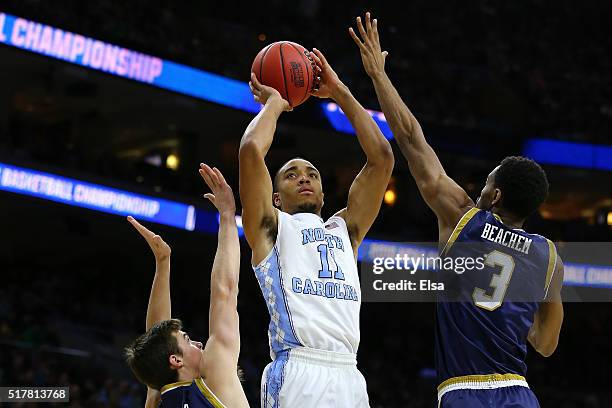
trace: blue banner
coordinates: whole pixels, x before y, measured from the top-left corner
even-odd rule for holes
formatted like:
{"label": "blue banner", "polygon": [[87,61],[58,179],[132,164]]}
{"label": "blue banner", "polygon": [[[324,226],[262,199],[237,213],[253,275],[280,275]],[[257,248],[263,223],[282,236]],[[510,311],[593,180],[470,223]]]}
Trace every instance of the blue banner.
{"label": "blue banner", "polygon": [[[348,118],[336,103],[328,102],[321,105],[325,116],[336,131],[351,134],[356,134]],[[389,126],[383,113],[378,111],[367,110],[379,127],[386,138],[389,140],[393,139],[393,135]]]}
{"label": "blue banner", "polygon": [[42,172],[4,164],[0,162],[0,190],[31,196],[70,205],[123,216],[131,215],[138,219],[150,221],[192,231],[195,226],[195,210],[193,206],[158,198],[133,193],[104,186]]}
{"label": "blue banner", "polygon": [[[0,12],[0,43],[68,62],[81,66],[152,85],[160,88],[253,113],[259,112],[262,106],[254,100],[247,83],[235,80],[117,46],[77,34]],[[325,116],[335,130],[351,134],[355,133],[347,117],[334,102],[321,103]],[[391,140],[393,136],[382,112],[368,110],[386,137]]]}
{"label": "blue banner", "polygon": [[134,51],[77,34],[0,12],[0,43],[65,61],[88,68],[152,85],[164,89],[254,113],[259,112],[260,104],[254,101],[247,83],[231,79]]}
{"label": "blue banner", "polygon": [[529,139],[525,144],[523,154],[542,164],[548,164],[591,169],[610,171],[612,170],[612,146],[598,145],[591,144],[544,139]]}

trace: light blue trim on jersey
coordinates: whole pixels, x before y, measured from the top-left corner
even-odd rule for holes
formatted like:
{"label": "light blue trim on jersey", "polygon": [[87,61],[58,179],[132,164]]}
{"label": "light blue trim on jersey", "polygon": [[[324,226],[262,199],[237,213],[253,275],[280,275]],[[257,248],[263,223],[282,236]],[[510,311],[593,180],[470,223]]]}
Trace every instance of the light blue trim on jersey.
{"label": "light blue trim on jersey", "polygon": [[282,282],[282,271],[279,260],[279,255],[275,246],[269,255],[260,264],[253,268],[257,278],[270,314],[269,335],[270,347],[275,354],[287,349],[302,346],[296,335],[293,325],[290,311],[287,302]]}
{"label": "light blue trim on jersey", "polygon": [[289,354],[288,349],[277,354],[275,359],[268,368],[266,378],[262,400],[262,408],[280,408],[280,394],[284,380],[284,375],[285,367],[289,358]]}

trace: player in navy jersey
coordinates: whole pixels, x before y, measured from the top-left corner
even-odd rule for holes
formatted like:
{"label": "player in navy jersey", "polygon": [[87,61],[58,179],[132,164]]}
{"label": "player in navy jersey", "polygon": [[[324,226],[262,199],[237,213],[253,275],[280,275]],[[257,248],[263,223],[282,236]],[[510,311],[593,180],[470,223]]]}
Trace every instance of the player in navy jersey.
{"label": "player in navy jersey", "polygon": [[237,368],[240,344],[238,315],[236,311],[240,260],[240,251],[235,216],[235,205],[232,191],[219,170],[201,164],[199,173],[213,192],[205,195],[219,211],[220,221],[217,250],[213,264],[211,275],[209,320],[209,337],[205,344],[190,339],[187,333],[182,329],[180,320],[171,319],[170,279],[170,248],[159,235],[154,234],[131,217],[127,219],[146,240],[155,256],[156,270],[150,295],[146,319],[146,333],[137,338],[126,350],[126,360],[137,378],[148,387],[145,408],[194,408],[249,407],[239,379]]}
{"label": "player in navy jersey", "polygon": [[461,274],[453,273],[452,299],[443,297],[437,306],[436,337],[436,362],[439,379],[438,398],[440,407],[539,407],[538,402],[524,378],[526,371],[525,360],[528,340],[542,356],[550,356],[556,349],[563,318],[563,310],[560,293],[563,279],[563,266],[552,243],[545,238],[521,230],[525,219],[537,209],[547,196],[548,184],[544,171],[534,161],[521,157],[507,157],[490,173],[476,205],[459,185],[446,174],[436,154],[426,141],[420,125],[403,101],[387,76],[384,69],[387,52],[381,51],[376,22],[367,13],[364,25],[359,17],[357,21],[360,37],[351,28],[350,33],[360,50],[363,64],[374,85],[380,104],[422,196],[438,218],[439,242],[445,257],[483,256],[485,268],[479,271]]}

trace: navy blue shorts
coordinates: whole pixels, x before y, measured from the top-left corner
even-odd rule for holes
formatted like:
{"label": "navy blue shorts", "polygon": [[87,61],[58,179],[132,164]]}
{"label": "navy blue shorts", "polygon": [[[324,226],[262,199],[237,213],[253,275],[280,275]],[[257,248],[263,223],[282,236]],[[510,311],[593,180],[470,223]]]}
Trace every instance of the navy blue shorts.
{"label": "navy blue shorts", "polygon": [[534,393],[529,388],[521,386],[506,387],[491,389],[459,389],[446,392],[443,396],[439,404],[439,408],[539,408],[540,406]]}

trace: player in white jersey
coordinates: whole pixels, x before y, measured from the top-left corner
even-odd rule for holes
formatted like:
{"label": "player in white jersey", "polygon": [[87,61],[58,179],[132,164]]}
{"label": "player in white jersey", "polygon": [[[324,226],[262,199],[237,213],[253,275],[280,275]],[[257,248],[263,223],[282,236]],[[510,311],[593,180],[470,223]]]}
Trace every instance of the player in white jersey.
{"label": "player in white jersey", "polygon": [[240,195],[243,208],[243,224],[246,237],[252,251],[252,263],[270,313],[269,337],[272,361],[265,369],[262,379],[262,407],[283,408],[369,407],[365,379],[356,368],[356,355],[359,343],[359,315],[361,296],[356,261],[358,247],[377,216],[394,164],[392,149],[371,117],[339,79],[320,51],[315,49],[313,57],[320,71],[321,83],[313,95],[322,98],[332,98],[349,118],[368,161],[350,187],[347,206],[325,222],[321,217],[323,194],[320,173],[311,162],[297,158],[289,161],[277,172],[273,184],[264,160],[272,142],[279,115],[291,108],[275,89],[261,85],[252,74],[250,83],[255,99],[265,105],[246,130],[240,147]]}

